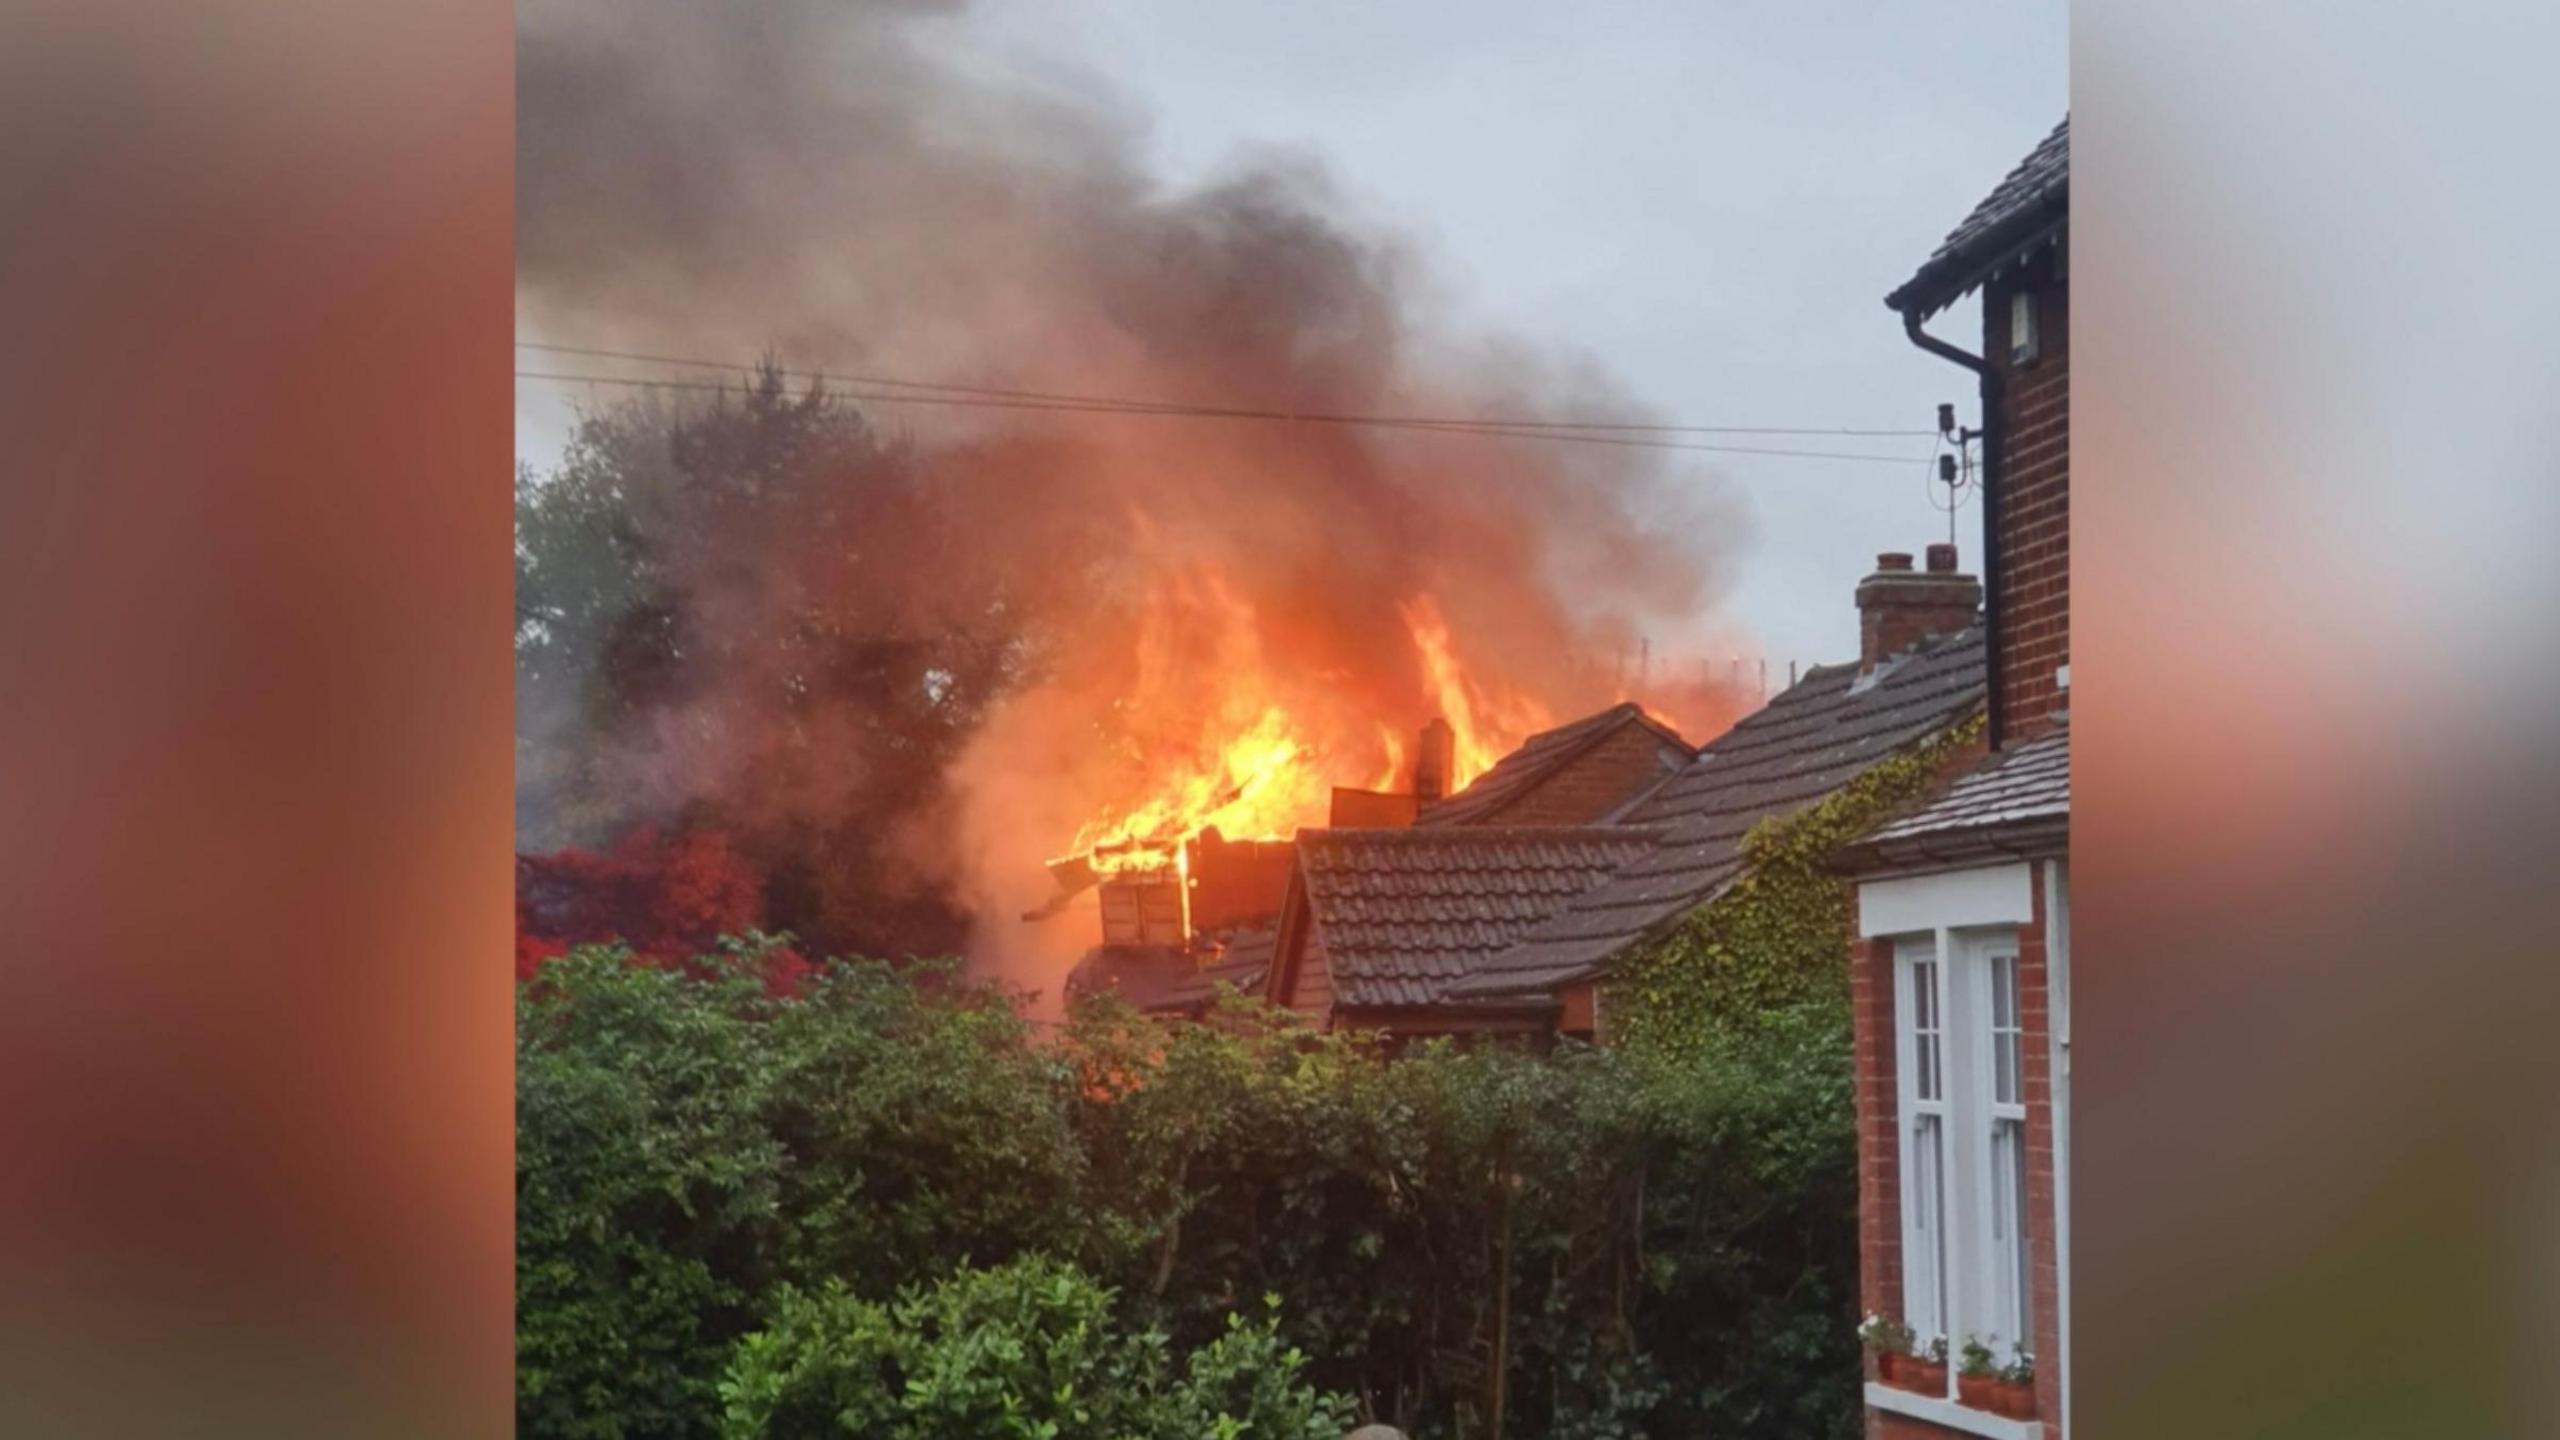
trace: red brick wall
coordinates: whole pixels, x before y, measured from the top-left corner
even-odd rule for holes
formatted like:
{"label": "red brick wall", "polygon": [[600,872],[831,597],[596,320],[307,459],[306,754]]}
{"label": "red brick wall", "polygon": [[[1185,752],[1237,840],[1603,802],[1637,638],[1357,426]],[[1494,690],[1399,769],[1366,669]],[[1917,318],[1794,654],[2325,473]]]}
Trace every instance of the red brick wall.
{"label": "red brick wall", "polygon": [[1860,1312],[1899,1316],[1901,1284],[1897,1070],[1894,1043],[1893,947],[1890,941],[1857,938],[1853,920],[1851,990],[1856,1126],[1859,1143],[1859,1215],[1861,1258]]}
{"label": "red brick wall", "polygon": [[[1973,623],[1982,597],[1977,578],[1950,570],[1944,572],[1881,568],[1889,561],[1908,567],[1908,555],[1879,555],[1879,569],[1860,582],[1854,594],[1861,619],[1861,673],[1927,637],[1952,634]],[[1952,568],[1954,557],[1950,551],[1946,559]]]}
{"label": "red brick wall", "polygon": [[1406,792],[1383,792],[1336,786],[1332,791],[1328,823],[1335,828],[1406,828],[1413,824],[1418,812],[1418,797]]}
{"label": "red brick wall", "polygon": [[1870,1410],[1867,1415],[1867,1434],[1871,1440],[1946,1440],[1950,1437],[1968,1436],[1969,1432],[1960,1431],[1903,1415]]}
{"label": "red brick wall", "polygon": [[1567,825],[1587,823],[1607,814],[1669,774],[1669,766],[1688,757],[1644,724],[1627,723],[1571,761],[1541,783],[1480,822],[1492,825]]}
{"label": "red brick wall", "polygon": [[2025,1089],[2031,1297],[2035,1330],[2037,1414],[2046,1418],[2046,1435],[2059,1438],[2061,1345],[2051,1071],[2052,1049],[2046,945],[2048,863],[2030,865],[2033,902],[2032,922],[2019,931],[2019,992]]}
{"label": "red brick wall", "polygon": [[1559,993],[1561,1012],[1556,1023],[1557,1032],[1589,1040],[1597,1037],[1597,992],[1593,985],[1584,983],[1565,987]]}
{"label": "red brick wall", "polygon": [[[2023,738],[2045,725],[2061,698],[2054,669],[2068,661],[2069,304],[2066,271],[2055,251],[2047,251],[2020,272],[1987,285],[1984,291],[1985,350],[2003,375],[2003,491],[2000,532],[1989,541],[2000,550],[1998,603],[2003,610],[2001,724],[2004,737]],[[2010,363],[2010,296],[2022,287],[2035,293],[2040,323],[2040,355],[2025,366]]]}
{"label": "red brick wall", "polygon": [[[1892,943],[1859,938],[1850,936],[1854,1079],[1860,1186],[1861,1313],[1901,1314],[1900,1195]],[[2018,930],[2022,1047],[2025,1052],[2031,1281],[2037,1358],[2037,1411],[2049,1440],[2060,1440],[2061,1317],[2056,1237],[2049,990],[2045,943],[2046,863],[2030,864],[2033,918]],[[1869,1440],[1943,1436],[1955,1432],[1897,1415],[1870,1410],[1866,1416]]]}

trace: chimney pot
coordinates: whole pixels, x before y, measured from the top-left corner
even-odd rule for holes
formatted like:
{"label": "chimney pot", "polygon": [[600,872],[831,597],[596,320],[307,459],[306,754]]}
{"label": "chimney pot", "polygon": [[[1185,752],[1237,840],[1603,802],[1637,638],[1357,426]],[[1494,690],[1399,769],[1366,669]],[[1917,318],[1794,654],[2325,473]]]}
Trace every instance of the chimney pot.
{"label": "chimney pot", "polygon": [[1908,552],[1883,552],[1877,556],[1877,571],[1882,572],[1909,572],[1913,565],[1913,558]]}
{"label": "chimney pot", "polygon": [[1956,574],[1958,561],[1957,548],[1953,543],[1937,542],[1926,546],[1926,567],[1929,574]]}

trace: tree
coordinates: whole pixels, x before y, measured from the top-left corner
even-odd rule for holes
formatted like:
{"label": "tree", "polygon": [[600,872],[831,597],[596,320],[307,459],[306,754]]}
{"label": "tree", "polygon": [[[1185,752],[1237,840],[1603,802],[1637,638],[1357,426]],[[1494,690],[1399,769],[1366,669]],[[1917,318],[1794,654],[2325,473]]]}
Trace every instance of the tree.
{"label": "tree", "polygon": [[790,931],[827,953],[947,953],[966,936],[962,907],[903,844],[941,800],[944,770],[1024,664],[1024,634],[1001,567],[951,563],[970,544],[966,519],[942,501],[913,449],[877,434],[859,411],[817,388],[794,394],[770,365],[739,391],[694,404],[646,398],[584,415],[560,465],[544,475],[520,469],[516,483],[519,848],[605,847],[634,825],[724,833],[761,878],[761,925]]}

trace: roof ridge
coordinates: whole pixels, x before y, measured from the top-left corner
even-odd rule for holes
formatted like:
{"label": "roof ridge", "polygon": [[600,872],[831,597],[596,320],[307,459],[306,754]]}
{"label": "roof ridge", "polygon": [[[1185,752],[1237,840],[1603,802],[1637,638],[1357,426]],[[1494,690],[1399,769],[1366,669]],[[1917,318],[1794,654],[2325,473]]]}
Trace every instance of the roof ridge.
{"label": "roof ridge", "polygon": [[1908,747],[1961,722],[1982,705],[1985,680],[1983,628],[1977,623],[1926,641],[1894,679],[1850,697],[1843,681],[1857,672],[1854,664],[1820,667],[1704,747],[1664,785],[1645,797],[1637,825],[1667,830],[1663,839],[1622,863],[1611,876],[1528,928],[1451,991],[1464,997],[1542,990],[1589,975],[1625,947],[1720,892],[1745,870],[1738,838],[1762,818],[1818,801]]}
{"label": "roof ridge", "polygon": [[1699,746],[1647,713],[1639,700],[1621,700],[1574,720],[1533,733],[1458,792],[1426,806],[1416,818],[1415,829],[1461,828],[1455,823],[1477,814],[1496,814],[1546,778],[1604,742],[1625,723],[1641,724],[1694,756]]}
{"label": "roof ridge", "polygon": [[1368,843],[1403,844],[1517,843],[1523,840],[1550,840],[1588,837],[1637,839],[1659,834],[1665,827],[1659,824],[1594,823],[1510,826],[1455,826],[1431,829],[1412,827],[1310,827],[1299,831],[1299,842],[1315,841],[1321,843],[1351,836]]}

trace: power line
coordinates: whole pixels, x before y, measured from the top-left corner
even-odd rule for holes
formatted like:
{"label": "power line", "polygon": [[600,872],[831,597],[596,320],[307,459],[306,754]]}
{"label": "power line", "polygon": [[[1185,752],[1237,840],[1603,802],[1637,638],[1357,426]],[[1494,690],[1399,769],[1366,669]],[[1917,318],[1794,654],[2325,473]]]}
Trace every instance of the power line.
{"label": "power line", "polygon": [[[842,390],[837,398],[873,403],[1203,419],[1238,419],[1333,424],[1491,438],[1505,438],[1651,449],[1908,465],[1909,457],[1683,442],[1586,433],[1578,429],[1534,428],[1519,422],[1467,422],[1414,418],[1298,413],[1222,407],[1146,407],[1076,399],[1007,398],[986,394],[922,394]],[[653,389],[728,392],[736,388],[726,383],[518,370],[516,379],[571,384],[600,384]]]}
{"label": "power line", "polygon": [[[829,382],[1019,400],[1035,400],[1084,407],[1220,418],[1247,418],[1426,427],[1760,435],[1913,438],[1935,435],[1924,429],[1889,429],[1725,426],[1607,421],[1575,421],[1502,417],[1436,417],[1383,414],[1344,414],[1225,406],[996,387],[772,367],[778,375]],[[516,342],[519,350],[756,374],[764,369],[759,365],[586,347]]]}
{"label": "power line", "polygon": [[[1907,466],[1909,458],[1857,453],[1691,443],[1488,424],[1217,409],[1135,409],[1114,406],[975,396],[902,394],[838,390],[837,398],[868,402],[1182,418],[1250,419],[1305,423],[1327,423],[1492,438],[1507,438],[1681,451],[1829,459]],[[734,388],[722,383],[525,371],[516,371],[517,379],[577,384],[604,384],[643,388],[725,392]]]}

